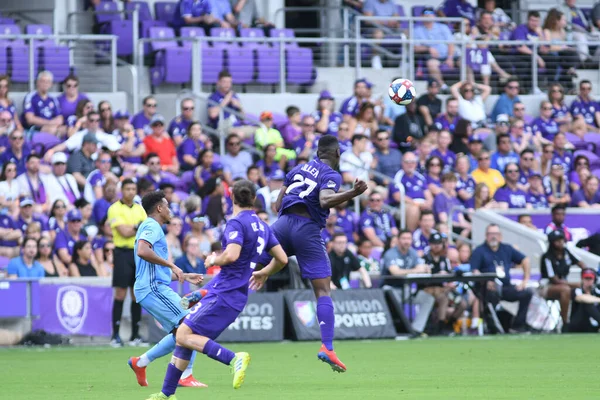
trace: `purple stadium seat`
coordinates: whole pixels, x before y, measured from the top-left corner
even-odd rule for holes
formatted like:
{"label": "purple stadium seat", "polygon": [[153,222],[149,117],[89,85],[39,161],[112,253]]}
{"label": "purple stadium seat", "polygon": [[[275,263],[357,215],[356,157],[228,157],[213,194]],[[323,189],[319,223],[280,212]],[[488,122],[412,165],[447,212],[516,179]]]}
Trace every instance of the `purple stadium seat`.
{"label": "purple stadium seat", "polygon": [[309,84],[313,82],[313,54],[311,49],[298,47],[299,48],[288,48],[286,51],[287,55],[286,60],[287,82],[297,84]]}
{"label": "purple stadium seat", "polygon": [[414,17],[418,17],[422,16],[423,12],[423,10],[427,7],[425,6],[413,6],[411,10],[411,15]]}
{"label": "purple stadium seat", "polygon": [[[210,37],[231,38],[236,38],[235,30],[231,28],[210,28]],[[216,48],[228,48],[233,46],[237,46],[237,43],[218,41],[212,42],[212,46]]]}
{"label": "purple stadium seat", "polygon": [[37,148],[41,146],[43,154],[47,150],[61,143],[61,140],[54,135],[49,133],[41,132],[36,132],[33,136],[31,140],[31,144],[32,148]]}
{"label": "purple stadium seat", "polygon": [[[157,68],[159,69],[161,76],[163,82],[174,84],[181,84],[190,82],[191,78],[191,51],[188,49],[184,49],[176,46],[172,47],[166,48],[156,54],[155,65],[152,72],[153,76]],[[173,181],[174,185],[177,181]]]}
{"label": "purple stadium seat", "polygon": [[252,48],[231,47],[226,49],[228,62],[228,71],[232,74],[232,79],[235,84],[248,84],[254,79],[254,56]]}
{"label": "purple stadium seat", "polygon": [[17,22],[14,19],[5,17],[0,17],[0,24],[14,24]]}
{"label": "purple stadium seat", "polygon": [[[8,25],[0,25],[0,34],[5,35],[21,35],[21,30],[19,26],[14,24],[10,24]],[[0,46],[4,45],[5,46],[9,46],[18,44],[19,45],[25,45],[24,39],[0,39]]]}
{"label": "purple stadium seat", "polygon": [[65,46],[61,46],[50,43],[44,45],[41,49],[41,65],[42,69],[52,72],[54,76],[54,80],[57,82],[63,81],[71,72],[69,48]]}
{"label": "purple stadium seat", "polygon": [[166,27],[153,27],[149,29],[149,38],[158,38],[162,39],[167,38],[173,38],[173,41],[159,41],[151,42],[151,51],[157,51],[169,48],[177,48],[178,44],[175,38],[175,34],[172,28]]}
{"label": "purple stadium seat", "polygon": [[7,56],[8,51],[7,47],[3,46],[0,46],[0,75],[6,75],[8,72],[8,54]]}
{"label": "purple stadium seat", "polygon": [[[130,56],[133,52],[133,23],[129,20],[113,20],[108,23],[106,29],[105,33],[109,33],[118,36],[117,43],[117,56]],[[106,3],[100,3],[103,4],[108,4]]]}
{"label": "purple stadium seat", "polygon": [[26,28],[25,33],[29,35],[52,35],[52,29],[49,25],[41,24],[30,24],[26,26]]}
{"label": "purple stadium seat", "polygon": [[[272,29],[270,32],[270,37],[273,38],[284,37],[291,38],[295,38],[295,34],[293,30],[291,29]],[[298,47],[298,44],[294,42],[286,42],[286,48],[294,47]],[[278,48],[279,48],[279,43],[273,43],[273,47]]]}
{"label": "purple stadium seat", "polygon": [[168,24],[172,22],[176,7],[178,6],[178,2],[154,2],[155,16],[156,20],[164,22]]}
{"label": "purple stadium seat", "polygon": [[[136,8],[138,11],[138,19],[141,23],[141,21],[153,20],[151,12],[148,3],[141,1],[134,1],[130,2],[125,2],[124,7],[125,11],[134,11]],[[133,19],[133,13],[126,13],[126,19]]]}
{"label": "purple stadium seat", "polygon": [[[265,37],[263,29],[258,28],[242,28],[240,31],[240,37],[257,38],[263,38]],[[269,46],[265,43],[259,42],[249,42],[245,43],[242,43],[242,46],[249,48],[263,48]]]}
{"label": "purple stadium seat", "polygon": [[202,81],[203,83],[212,84],[216,83],[218,79],[218,75],[224,68],[224,48],[217,48],[203,47],[201,51],[201,59]]}
{"label": "purple stadium seat", "polygon": [[572,133],[568,132],[565,135],[568,142],[575,144],[576,142],[580,142],[581,140],[578,136]]}
{"label": "purple stadium seat", "polygon": [[280,75],[279,50],[270,48],[257,48],[257,77],[256,81],[259,83],[268,84],[278,84],[280,80]]}
{"label": "purple stadium seat", "polygon": [[283,126],[286,122],[287,124],[288,119],[287,115],[275,112],[272,112],[273,116],[273,121],[274,125],[279,126]]}
{"label": "purple stadium seat", "polygon": [[[203,28],[195,27],[186,27],[181,28],[180,37],[205,37],[205,33]],[[182,41],[182,47],[192,49],[194,44],[190,41]],[[208,47],[208,42],[201,42],[201,47]]]}
{"label": "purple stadium seat", "polygon": [[589,133],[584,136],[584,142],[589,143],[593,143],[595,147],[595,154],[599,156],[600,156],[600,135],[596,133]]}
{"label": "purple stadium seat", "polygon": [[590,163],[590,168],[591,170],[598,169],[600,168],[600,159],[597,155],[590,151],[586,150],[577,150],[574,154],[575,158],[579,155],[583,155],[587,157]]}
{"label": "purple stadium seat", "polygon": [[194,172],[193,170],[191,171],[187,171],[182,174],[181,177],[179,184],[176,188],[176,190],[184,191],[185,192],[189,192],[191,189],[194,182]]}
{"label": "purple stadium seat", "polygon": [[[151,37],[150,34],[150,29],[157,27],[166,27],[165,23],[161,21],[146,20],[140,23],[140,38],[147,38]],[[151,43],[144,43],[144,54],[149,54],[151,51]]]}
{"label": "purple stadium seat", "polygon": [[[29,82],[29,61],[30,59],[28,46],[22,45],[10,45],[9,52],[11,61],[11,78],[12,82],[25,83]],[[37,52],[34,52],[34,76],[37,76]]]}
{"label": "purple stadium seat", "polygon": [[191,194],[185,191],[178,190],[174,192],[174,196],[175,194],[179,199],[181,201],[185,201],[190,195]]}
{"label": "purple stadium seat", "polygon": [[592,171],[592,175],[596,176],[596,177],[600,178],[600,169],[595,169]]}
{"label": "purple stadium seat", "polygon": [[101,25],[108,23],[112,21],[117,21],[121,20],[121,16],[118,12],[118,6],[116,2],[102,2],[95,7],[96,14],[95,15],[96,23]]}

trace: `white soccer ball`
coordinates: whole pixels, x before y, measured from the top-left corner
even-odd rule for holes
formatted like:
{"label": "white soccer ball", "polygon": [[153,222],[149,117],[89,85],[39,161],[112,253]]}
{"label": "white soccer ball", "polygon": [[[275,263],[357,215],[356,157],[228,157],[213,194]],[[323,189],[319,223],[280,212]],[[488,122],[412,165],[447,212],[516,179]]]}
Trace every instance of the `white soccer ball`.
{"label": "white soccer ball", "polygon": [[388,91],[389,96],[391,100],[400,105],[407,105],[411,103],[416,97],[416,91],[411,81],[407,79],[395,79],[390,85]]}

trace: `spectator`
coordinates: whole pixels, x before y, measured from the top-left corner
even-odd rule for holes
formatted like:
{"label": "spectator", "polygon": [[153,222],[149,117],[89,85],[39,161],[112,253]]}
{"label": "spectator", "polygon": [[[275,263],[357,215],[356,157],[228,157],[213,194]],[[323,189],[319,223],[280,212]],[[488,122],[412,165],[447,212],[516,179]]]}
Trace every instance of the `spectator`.
{"label": "spectator", "polygon": [[520,214],[517,219],[518,223],[530,229],[537,231],[537,227],[533,224],[531,215],[527,214]]}
{"label": "spectator", "polygon": [[61,262],[66,265],[70,265],[73,261],[74,247],[76,241],[85,241],[86,239],[82,233],[82,215],[80,211],[76,209],[72,209],[67,215],[67,229],[61,231],[57,233],[54,248]]}
{"label": "spectator", "polygon": [[429,248],[429,239],[433,233],[438,231],[434,229],[435,225],[435,216],[432,210],[423,210],[420,216],[417,229],[415,229],[412,235],[412,246],[417,252],[419,256],[423,256]]}
{"label": "spectator", "polygon": [[94,161],[92,157],[96,152],[98,141],[94,133],[88,133],[83,137],[81,149],[73,153],[69,158],[67,164],[67,172],[72,174],[80,188],[84,187],[88,176],[94,169]]}
{"label": "spectator", "polygon": [[[512,77],[498,63],[494,55],[498,48],[497,46],[488,46],[485,41],[500,40],[500,28],[495,26],[494,15],[490,12],[484,10],[480,13],[477,25],[470,29],[470,25],[469,21],[465,21],[465,31],[469,36],[467,39],[480,41],[475,45],[469,46],[474,49],[479,49],[477,54],[481,53],[481,60],[470,58],[474,65],[467,70],[467,79],[474,82],[474,74],[473,67],[478,67],[482,80],[485,85],[490,85],[490,79],[493,71],[497,73],[499,78],[500,83],[505,82]],[[457,38],[462,40],[462,36]],[[463,34],[455,34],[458,36]]]}
{"label": "spectator", "polygon": [[588,21],[586,14],[581,8],[576,7],[576,0],[566,0],[559,9],[566,18],[566,29],[570,34],[571,38],[576,42],[577,50],[579,55],[580,61],[586,61],[590,55],[590,51],[587,43],[588,41],[588,34],[593,31],[592,21]]}
{"label": "spectator", "polygon": [[67,277],[69,273],[67,269],[53,252],[51,242],[48,238],[42,237],[37,242],[37,254],[35,255],[35,259],[44,269],[44,277]]}
{"label": "spectator", "polygon": [[103,186],[102,197],[97,200],[93,205],[92,214],[92,218],[95,223],[99,225],[102,221],[106,219],[107,217],[108,210],[113,203],[117,201],[117,191],[116,182],[111,181],[107,181]]}
{"label": "spectator", "polygon": [[380,274],[380,261],[375,259],[372,254],[373,246],[369,240],[365,239],[358,242],[357,257],[361,266],[371,275],[376,274]]}
{"label": "spectator", "polygon": [[547,235],[549,247],[540,260],[540,269],[542,278],[540,282],[542,289],[542,296],[549,300],[559,300],[561,312],[561,317],[565,326],[568,324],[569,309],[571,297],[571,286],[567,280],[571,266],[578,266],[585,269],[585,264],[581,261],[566,248],[564,232],[556,230],[551,232]]}
{"label": "spectator", "polygon": [[114,116],[114,122],[115,128],[112,133],[114,135],[121,146],[119,153],[122,160],[126,171],[136,171],[137,165],[142,163],[142,158],[146,151],[145,145],[142,140],[137,134],[129,122],[129,113],[126,111],[117,111]]}
{"label": "spectator", "polygon": [[[502,236],[499,227],[494,224],[487,225],[485,236],[485,242],[474,250],[471,259],[471,268],[475,273],[480,272],[487,272],[498,273],[498,279],[502,282],[501,291],[496,282],[492,281],[487,282],[487,294],[489,297],[486,301],[497,299],[508,301],[519,301],[519,306],[517,314],[512,324],[511,332],[522,332],[526,330],[526,317],[529,304],[533,294],[527,287],[530,276],[530,266],[529,259],[523,254],[510,245],[501,242]],[[523,280],[516,286],[511,283],[510,269],[516,264],[523,269]]]}
{"label": "spectator", "polygon": [[179,239],[182,233],[183,227],[183,222],[181,218],[177,216],[174,216],[169,223],[166,228],[167,228],[166,239],[169,252],[169,257],[170,261],[178,260],[183,254],[183,250],[181,246],[181,240]]}
{"label": "spectator", "polygon": [[394,205],[399,204],[400,196],[398,186],[402,185],[404,189],[406,223],[407,229],[413,230],[417,227],[420,216],[423,211],[431,208],[433,201],[433,197],[427,186],[427,182],[425,177],[416,171],[417,163],[417,158],[414,153],[408,152],[403,155],[402,164],[402,170],[398,171],[394,178],[395,185],[392,185],[389,190],[390,204]]}
{"label": "spectator", "polygon": [[[510,41],[536,41],[543,37],[543,33],[540,24],[540,15],[538,11],[533,10],[528,12],[527,17],[527,23],[516,27],[511,34]],[[514,52],[511,56],[513,59],[513,66],[518,69],[522,81],[527,82],[531,82],[531,63],[533,51],[530,46],[524,44],[517,46]],[[538,68],[545,68],[546,64],[540,53],[543,54],[547,52],[546,46],[538,46],[537,64]]]}
{"label": "spectator", "polygon": [[600,312],[597,305],[600,304],[600,294],[596,285],[596,272],[592,269],[587,268],[582,271],[582,280],[581,287],[573,289],[571,295],[571,321],[568,328],[568,332],[581,332],[594,333],[598,331],[598,326],[600,323]]}
{"label": "spectator", "polygon": [[511,137],[507,134],[501,134],[496,137],[497,152],[492,153],[490,167],[500,171],[504,171],[506,167],[509,163],[519,163],[519,155],[512,150]]}
{"label": "spectator", "polygon": [[542,153],[540,159],[540,169],[542,176],[547,176],[550,172],[554,157],[554,145],[551,143],[546,143],[542,145]]}
{"label": "spectator", "polygon": [[25,139],[23,131],[15,130],[9,136],[10,147],[0,155],[1,164],[5,164],[9,162],[15,163],[17,170],[17,176],[26,172],[26,161],[31,152],[29,145],[25,143],[24,139]]}
{"label": "spectator", "polygon": [[16,180],[19,187],[20,196],[31,198],[34,202],[34,213],[45,213],[49,211],[51,206],[50,197],[48,194],[48,188],[45,187],[44,182],[40,173],[40,157],[36,154],[32,153],[27,156],[25,173],[18,176]]}
{"label": "spectator", "polygon": [[443,173],[449,172],[453,170],[456,163],[456,154],[451,150],[448,149],[452,141],[452,136],[450,132],[446,130],[442,129],[438,134],[437,147],[431,152],[431,156],[436,156],[440,158],[443,164]]}
{"label": "spectator", "polygon": [[571,114],[574,119],[573,124],[573,130],[574,132],[580,129],[585,132],[591,132],[600,133],[600,108],[597,102],[591,98],[592,85],[589,80],[581,80],[579,84],[579,96],[571,102],[570,110]]}
{"label": "spectator", "polygon": [[590,163],[588,158],[584,155],[580,154],[581,155],[576,156],[573,162],[573,166],[572,170],[569,175],[570,187],[573,192],[578,191],[581,187],[583,182],[580,177],[581,171],[585,170],[584,174],[588,176],[591,175],[590,170]]}
{"label": "spectator", "polygon": [[476,183],[485,183],[488,188],[490,192],[490,197],[493,197],[497,189],[503,186],[505,182],[503,177],[501,173],[497,170],[490,167],[490,154],[484,151],[480,153],[478,160],[478,167],[472,172],[472,176]]}
{"label": "spectator", "polygon": [[458,100],[454,97],[448,97],[446,100],[446,112],[440,115],[435,118],[435,123],[440,125],[440,130],[446,130],[451,133],[455,133],[455,130],[459,121],[458,110]]}
{"label": "spectator", "polygon": [[294,142],[292,146],[295,150],[297,157],[302,157],[309,158],[316,149],[318,141],[318,137],[315,133],[315,121],[313,116],[307,115],[302,118],[301,129],[301,136]]}
{"label": "spectator", "polygon": [[[448,26],[442,23],[434,22],[435,14],[433,10],[425,8],[422,15],[423,17],[433,19],[430,21],[425,21],[420,25],[415,26],[414,31],[414,39],[417,43],[414,48],[415,53],[425,54],[426,65],[430,76],[440,83],[442,92],[448,91],[448,87],[445,82],[441,73],[440,67],[442,63],[446,64],[448,68],[454,68],[454,51],[453,36]],[[448,43],[439,43],[431,44],[426,42],[431,40],[446,41]]]}
{"label": "spectator", "polygon": [[[486,115],[484,102],[491,93],[491,87],[485,85],[473,83],[466,81],[454,83],[451,88],[451,92],[454,97],[458,99],[458,115],[463,119],[470,120],[476,133],[480,130],[485,127],[486,119]],[[479,95],[475,95],[475,89],[479,90],[482,93]]]}
{"label": "spectator", "polygon": [[179,144],[177,148],[177,154],[179,163],[181,167],[181,171],[185,171],[192,170],[196,164],[196,162],[200,153],[205,147],[205,143],[209,139],[203,134],[201,124],[198,122],[192,122],[187,128],[185,137]]}
{"label": "spectator", "polygon": [[506,114],[512,117],[514,104],[520,102],[519,96],[518,96],[520,87],[518,79],[514,78],[510,78],[504,85],[504,93],[501,94],[495,104],[490,117],[492,121],[496,121],[498,116],[502,114]]}
{"label": "spectator", "polygon": [[206,180],[210,179],[212,176],[212,167],[214,163],[214,154],[212,150],[208,149],[205,149],[200,152],[197,159],[196,166],[194,169],[194,181],[195,185],[194,187],[196,192],[202,189]]}
{"label": "spectator", "polygon": [[144,144],[146,148],[146,156],[152,153],[157,154],[160,159],[161,165],[164,171],[175,173],[179,173],[179,163],[176,150],[173,142],[169,136],[164,132],[164,117],[156,113],[152,118],[150,122],[152,133],[144,138]]}
{"label": "spectator", "polygon": [[17,173],[17,165],[13,162],[9,161],[3,165],[1,174],[0,175],[0,204],[1,210],[0,214],[7,215],[15,215],[18,209],[20,192],[18,183],[16,179]]}
{"label": "spectator", "polygon": [[210,226],[217,227],[221,226],[225,222],[225,217],[228,211],[228,207],[227,200],[225,196],[225,188],[220,178],[211,178],[206,183],[202,194],[203,198],[202,207],[202,213],[208,217],[210,222]]}
{"label": "spectator", "polygon": [[204,258],[211,254],[211,244],[214,240],[210,230],[206,229],[211,226],[208,217],[202,215],[198,212],[196,212],[191,214],[186,218],[190,220],[191,230],[189,234],[197,239],[199,244],[200,253],[200,257]]}
{"label": "spectator", "polygon": [[[352,135],[350,134],[349,125],[347,122],[340,123],[337,135],[341,153],[351,149],[352,145],[351,139]],[[299,163],[298,159],[296,162]]]}
{"label": "spectator", "polygon": [[524,151],[531,151],[535,149],[541,149],[541,134],[537,133],[534,137],[531,131],[525,129],[524,121],[517,119],[513,119],[510,129],[510,137],[512,144],[512,148],[515,152],[520,154]]}
{"label": "spectator", "polygon": [[64,121],[58,100],[48,93],[53,84],[53,74],[48,71],[43,71],[38,74],[36,82],[36,90],[28,93],[24,99],[23,107],[24,117],[24,126],[26,127],[60,136],[64,134],[65,130],[60,128],[63,126]]}
{"label": "spectator", "polygon": [[192,273],[205,274],[206,270],[203,259],[200,256],[200,247],[198,238],[189,234],[184,240],[183,248],[185,253],[175,260],[175,264],[185,273]]}
{"label": "spectator", "polygon": [[[470,167],[469,171],[470,173],[475,170],[478,166],[478,159],[481,154],[483,150],[483,142],[480,135],[473,135],[469,137],[468,144],[468,155],[470,163]],[[460,121],[465,121],[468,125],[467,129],[471,129],[469,121],[464,120]]]}
{"label": "spectator", "polygon": [[496,208],[497,204],[490,194],[490,190],[486,183],[478,183],[475,188],[474,201],[475,210],[482,208],[489,209]]}
{"label": "spectator", "polygon": [[488,135],[487,136],[484,141],[485,147],[491,152],[495,152],[497,149],[497,138],[502,135],[506,135],[509,134],[510,128],[510,120],[507,114],[500,114],[497,118],[493,133]]}
{"label": "spectator", "polygon": [[75,115],[78,103],[83,100],[89,100],[85,94],[79,92],[78,88],[79,86],[79,80],[77,76],[70,74],[64,80],[62,84],[63,88],[63,93],[57,98],[60,108],[60,112],[63,117],[63,121],[66,125],[71,126],[78,120]]}
{"label": "spectator", "polygon": [[66,172],[67,170],[67,157],[65,153],[59,152],[53,154],[51,159],[52,167],[52,173],[41,175],[42,180],[47,191],[50,203],[54,204],[57,200],[61,200],[72,206],[80,196],[80,192],[76,178],[71,174]]}
{"label": "spectator", "polygon": [[[180,0],[175,10],[172,23],[175,28],[178,29],[184,26],[199,26],[205,29],[207,37],[210,33],[210,28],[222,26],[221,21],[212,15],[211,3],[208,1]],[[227,24],[227,26],[223,25],[223,27],[229,27]]]}
{"label": "spectator", "polygon": [[276,146],[276,161],[282,160],[293,159],[296,157],[296,152],[285,148],[284,142],[280,132],[277,129],[273,128],[273,114],[269,111],[263,111],[260,115],[260,125],[256,130],[254,140],[257,149],[263,150],[266,145],[273,144]]}
{"label": "spectator", "polygon": [[295,106],[290,106],[286,108],[286,113],[288,120],[284,125],[281,130],[281,134],[287,147],[291,146],[295,141],[299,139],[302,134],[302,126],[301,122],[302,118],[302,115],[299,108]]}
{"label": "spectator", "polygon": [[158,190],[160,185],[164,182],[168,181],[169,179],[168,175],[164,172],[161,163],[160,157],[155,153],[151,153],[146,156],[145,163],[148,168],[148,172],[145,178],[153,184],[154,190]]}
{"label": "spectator", "polygon": [[8,139],[10,135],[17,127],[13,118],[11,114],[8,110],[0,110],[0,155],[5,152],[9,144],[9,139]]}
{"label": "spectator", "polygon": [[554,146],[554,152],[553,163],[558,163],[562,164],[565,171],[566,172],[570,170],[573,163],[573,154],[571,150],[566,149],[567,146],[572,147],[572,145],[568,142],[564,133],[558,132],[554,138],[553,142]]}
{"label": "spectator", "polygon": [[456,191],[457,182],[457,178],[455,174],[451,172],[448,172],[441,177],[442,185],[441,191],[434,199],[433,208],[437,222],[439,223],[448,224],[451,220],[454,231],[466,237],[470,232],[470,224],[465,218],[461,209],[462,205]]}
{"label": "spectator", "polygon": [[112,107],[109,101],[104,100],[98,103],[98,112],[100,116],[100,126],[104,131],[108,132],[112,132],[114,129],[114,119],[112,111]]}
{"label": "spectator", "polygon": [[357,241],[358,243],[358,216],[351,209],[347,208],[348,204],[345,202],[335,206],[337,217],[336,223],[339,228],[346,234],[351,249]]}
{"label": "spectator", "polygon": [[354,134],[352,141],[352,149],[343,153],[340,158],[340,164],[339,169],[342,174],[343,182],[351,185],[357,179],[365,181],[369,181],[370,177],[369,169],[373,167],[374,161],[372,153],[367,150],[368,139],[367,136],[359,134]]}
{"label": "spectator", "polygon": [[256,199],[259,204],[261,209],[267,212],[271,223],[277,219],[277,215],[276,202],[285,179],[284,171],[278,170],[271,175],[266,186],[257,191]]}
{"label": "spectator", "polygon": [[331,265],[332,274],[331,285],[331,289],[341,289],[345,290],[351,288],[349,281],[351,272],[359,272],[363,287],[371,288],[372,284],[369,274],[365,268],[361,266],[358,259],[348,248],[348,240],[346,236],[343,232],[338,232],[333,235],[331,242],[333,242],[332,249],[329,253],[329,258]]}
{"label": "spectator", "polygon": [[569,242],[573,240],[573,236],[571,230],[564,223],[566,215],[566,205],[562,204],[558,204],[552,207],[551,216],[551,221],[544,230],[544,232],[546,235],[553,231],[557,230],[563,232],[566,241]]}
{"label": "spectator", "polygon": [[87,99],[83,99],[78,102],[75,109],[75,114],[71,115],[66,121],[67,129],[67,136],[69,138],[79,131],[87,129],[88,125],[87,117],[89,113],[94,112],[94,103]]}
{"label": "spectator", "polygon": [[[564,90],[561,84],[557,82],[552,82],[548,88],[548,101],[551,103],[553,110],[551,118],[559,125],[560,131],[564,132],[569,130],[571,127],[572,117],[566,104],[564,99],[565,97]],[[587,132],[579,131],[580,132],[575,132],[578,136],[582,136]]]}
{"label": "spectator", "polygon": [[4,214],[0,216],[0,256],[9,258],[16,257],[19,253],[20,250],[18,244],[23,236],[23,232],[15,220],[10,215]]}
{"label": "spectator", "polygon": [[427,92],[418,98],[417,103],[419,113],[423,118],[427,126],[431,126],[442,110],[442,100],[438,97],[440,86],[439,82],[431,77],[428,81]]}
{"label": "spectator", "polygon": [[[392,0],[365,0],[362,10],[363,15],[370,17],[398,17],[398,11],[396,5]],[[399,21],[396,19],[391,19],[389,20],[379,20],[373,23],[375,27],[372,32],[373,39],[384,39],[384,32],[380,27],[382,26],[396,31],[400,25]],[[382,69],[382,61],[381,57],[377,51],[373,49],[373,55],[371,61],[371,67],[375,69]]]}
{"label": "spectator", "polygon": [[553,161],[550,174],[543,178],[543,184],[548,201],[550,205],[563,204],[567,205],[571,203],[571,199],[568,179],[563,164],[558,161]]}
{"label": "spectator", "polygon": [[520,102],[516,102],[513,106],[513,118],[516,119],[521,120],[525,123],[526,127],[526,129],[530,130],[529,126],[533,120],[532,116],[526,114],[526,108],[524,104]]}
{"label": "spectator", "polygon": [[260,160],[256,163],[256,166],[260,172],[261,179],[268,178],[273,175],[276,171],[281,170],[281,163],[275,162],[276,152],[276,147],[274,144],[270,144],[265,147],[264,152],[264,158]]}
{"label": "spectator", "polygon": [[45,272],[44,268],[35,258],[37,250],[37,242],[32,238],[25,238],[22,246],[21,255],[10,260],[10,261],[7,267],[8,279],[18,278],[42,278],[45,276]]}
{"label": "spectator", "polygon": [[177,147],[185,140],[189,127],[194,121],[194,114],[195,106],[193,98],[184,98],[180,104],[180,115],[179,115],[172,119],[167,130],[172,139]]}
{"label": "spectator", "polygon": [[151,125],[151,121],[154,116],[157,112],[157,100],[152,96],[148,96],[143,99],[143,110],[133,116],[131,120],[131,123],[139,137],[143,138],[147,135],[150,135],[152,132]]}
{"label": "spectator", "polygon": [[406,112],[396,118],[392,132],[393,141],[397,144],[399,149],[404,153],[412,150],[414,140],[423,138],[425,136],[426,128],[423,117],[417,113],[417,105],[414,101],[406,106]]}
{"label": "spectator", "polygon": [[349,120],[349,126],[350,132],[353,132],[353,134],[360,134],[364,135],[369,138],[378,130],[378,123],[376,118],[375,109],[375,104],[368,102],[366,102],[361,104],[359,112],[355,119]]}
{"label": "spectator", "polygon": [[67,206],[63,200],[56,200],[53,204],[49,214],[48,225],[50,232],[50,236],[51,242],[54,242],[57,233],[62,230],[66,229],[66,222]]}
{"label": "spectator", "polygon": [[529,177],[535,173],[534,169],[534,165],[535,159],[533,151],[529,149],[525,149],[520,153],[519,160],[519,176],[518,187],[523,190],[527,191],[529,187]]}
{"label": "spectator", "polygon": [[226,181],[231,182],[236,179],[245,177],[247,170],[253,163],[252,157],[249,152],[245,150],[241,150],[241,139],[235,134],[230,134],[226,139],[226,149],[227,153],[221,157],[221,161],[224,167]]}
{"label": "spectator", "polygon": [[458,196],[463,206],[468,209],[474,209],[474,196],[476,184],[474,180],[469,173],[470,162],[468,157],[466,155],[462,155],[457,158],[456,168],[457,184],[456,188]]}
{"label": "spectator", "polygon": [[10,85],[11,84],[10,77],[6,75],[0,75],[0,111],[8,111],[11,115],[11,120],[14,121],[15,127],[20,130],[24,130],[18,117],[16,106],[13,100],[9,97]]}
{"label": "spectator", "polygon": [[[214,129],[222,130],[228,133],[237,133],[241,138],[254,132],[254,128],[238,128],[241,124],[239,118],[243,118],[244,112],[242,104],[237,94],[233,90],[233,86],[231,74],[226,69],[219,73],[216,87],[216,91],[211,94],[208,101],[208,126]],[[222,111],[223,120],[219,119]]]}
{"label": "spectator", "polygon": [[391,214],[383,209],[383,198],[381,194],[374,192],[369,197],[369,204],[367,208],[361,215],[359,223],[361,237],[365,238],[371,241],[375,247],[384,248],[388,248],[395,245],[394,240],[398,233],[396,226],[396,222],[394,218]]}
{"label": "spectator", "polygon": [[591,253],[600,256],[600,232],[596,232],[596,233],[584,239],[578,241],[576,245],[578,248],[582,248],[587,249]]}
{"label": "spectator", "polygon": [[105,276],[104,270],[97,265],[95,259],[93,258],[92,247],[89,241],[85,240],[80,240],[75,243],[73,250],[73,260],[69,267],[69,273],[71,277],[101,277]]}
{"label": "spectator", "polygon": [[445,0],[440,6],[437,11],[440,17],[457,18],[464,18],[469,20],[471,24],[475,24],[475,8],[470,4],[468,0]]}
{"label": "spectator", "polygon": [[[546,73],[553,81],[558,81],[564,87],[568,89],[573,89],[573,77],[577,75],[576,71],[576,67],[580,62],[576,47],[560,44],[551,44],[543,57],[546,63],[547,70]],[[543,39],[552,42],[562,42],[567,41],[567,32],[565,28],[567,25],[567,20],[564,14],[556,8],[549,9],[543,28]]]}
{"label": "spectator", "polygon": [[484,0],[484,6],[482,12],[482,14],[486,12],[490,13],[493,18],[493,23],[495,28],[501,30],[508,28],[513,24],[511,19],[502,8],[496,6],[496,0]]}
{"label": "spectator", "polygon": [[212,16],[217,19],[220,24],[221,28],[234,28],[234,29],[238,27],[238,22],[232,11],[232,7],[228,1],[216,0],[207,0],[210,6]]}
{"label": "spectator", "polygon": [[434,197],[441,192],[441,180],[442,172],[444,168],[444,163],[442,159],[438,156],[433,155],[427,159],[426,166],[426,174],[425,176],[428,188]]}
{"label": "spectator", "polygon": [[494,199],[497,204],[496,208],[503,209],[517,209],[526,208],[530,210],[531,206],[527,201],[527,194],[518,187],[519,177],[519,173],[520,171],[517,163],[513,162],[509,162],[505,167],[505,185],[500,188],[495,192]]}
{"label": "spectator", "polygon": [[573,194],[572,201],[572,206],[583,208],[600,208],[600,200],[599,181],[596,176],[589,176],[585,182],[582,188],[577,191]]}
{"label": "spectator", "polygon": [[376,150],[373,156],[376,165],[375,170],[380,173],[388,177],[390,179],[382,179],[376,177],[376,181],[386,187],[392,182],[395,175],[401,168],[402,155],[400,151],[390,147],[390,135],[388,131],[380,130],[375,135],[375,143]]}
{"label": "spectator", "polygon": [[340,123],[343,121],[343,115],[339,112],[335,112],[335,100],[329,91],[323,90],[320,94],[317,103],[317,110],[311,114],[316,122],[316,131],[320,134],[330,134],[337,135]]}
{"label": "spectator", "polygon": [[235,17],[239,22],[242,28],[256,27],[263,28],[273,28],[274,25],[261,17],[258,11],[256,0],[230,0],[231,5]]}
{"label": "spectator", "polygon": [[355,118],[358,114],[360,108],[363,102],[369,101],[369,91],[372,86],[370,82],[363,78],[355,81],[354,86],[354,95],[344,100],[340,108],[340,112],[343,114],[344,121],[349,123],[351,119]]}
{"label": "spectator", "polygon": [[96,160],[96,169],[88,175],[84,189],[83,196],[90,204],[94,204],[99,199],[103,198],[103,188],[107,181],[116,183],[120,180],[110,171],[111,156],[107,152],[102,152]]}

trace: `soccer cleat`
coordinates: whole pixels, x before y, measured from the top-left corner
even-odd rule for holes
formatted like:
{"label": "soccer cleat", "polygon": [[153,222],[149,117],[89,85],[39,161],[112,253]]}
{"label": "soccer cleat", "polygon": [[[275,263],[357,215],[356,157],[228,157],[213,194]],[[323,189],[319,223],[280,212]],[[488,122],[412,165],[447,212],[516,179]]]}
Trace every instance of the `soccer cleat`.
{"label": "soccer cleat", "polygon": [[231,361],[230,365],[234,376],[233,379],[233,389],[239,389],[242,385],[244,381],[245,377],[246,370],[250,362],[250,355],[245,352],[236,353],[235,358]]}
{"label": "soccer cleat", "polygon": [[191,375],[186,378],[182,379],[179,380],[178,385],[178,386],[185,387],[197,387],[204,388],[208,387],[207,385],[198,381]]}
{"label": "soccer cleat", "polygon": [[333,371],[341,373],[346,372],[346,366],[340,361],[335,352],[335,351],[331,350],[331,351],[326,348],[325,345],[322,345],[319,351],[318,355],[318,359],[330,365]]}
{"label": "soccer cleat", "polygon": [[206,289],[200,289],[195,291],[194,291],[183,296],[181,299],[180,303],[183,309],[186,310],[192,307],[198,303],[208,292]]}
{"label": "soccer cleat", "polygon": [[128,360],[128,364],[130,367],[134,372],[136,376],[138,384],[143,387],[148,386],[148,383],[146,377],[146,367],[139,367],[137,364],[139,360],[139,357],[132,357]]}
{"label": "soccer cleat", "polygon": [[177,400],[175,396],[176,395],[167,396],[165,395],[161,392],[152,394],[149,398],[145,399],[148,400]]}
{"label": "soccer cleat", "polygon": [[110,346],[114,348],[123,347],[123,342],[119,335],[115,336],[111,339]]}

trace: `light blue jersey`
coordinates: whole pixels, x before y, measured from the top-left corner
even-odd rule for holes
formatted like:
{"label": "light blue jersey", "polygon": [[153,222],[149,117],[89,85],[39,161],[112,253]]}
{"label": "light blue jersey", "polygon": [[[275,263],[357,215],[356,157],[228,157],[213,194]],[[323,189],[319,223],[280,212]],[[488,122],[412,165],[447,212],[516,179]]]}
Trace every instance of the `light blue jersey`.
{"label": "light blue jersey", "polygon": [[159,293],[158,287],[161,285],[169,285],[171,281],[171,270],[161,265],[156,265],[148,262],[140,258],[137,254],[137,244],[139,240],[147,241],[152,247],[154,252],[163,259],[168,259],[168,247],[165,235],[162,228],[156,220],[149,217],[139,226],[136,236],[135,241],[134,255],[136,268],[136,278],[134,286],[134,291],[137,301],[140,302],[148,295],[152,292]]}

